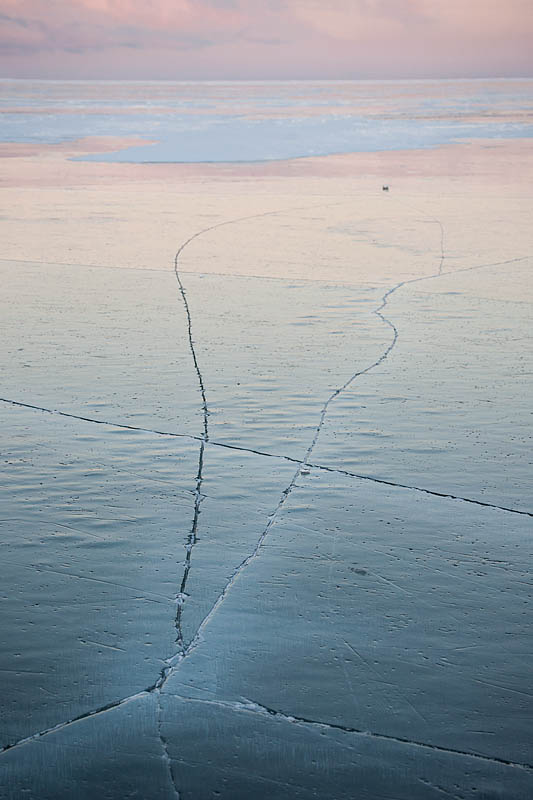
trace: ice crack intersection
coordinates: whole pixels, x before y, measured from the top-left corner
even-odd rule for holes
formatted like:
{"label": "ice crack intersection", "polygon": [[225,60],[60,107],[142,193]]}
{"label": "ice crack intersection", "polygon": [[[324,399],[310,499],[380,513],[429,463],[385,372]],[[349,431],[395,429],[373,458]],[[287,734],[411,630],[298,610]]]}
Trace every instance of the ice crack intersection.
{"label": "ice crack intersection", "polygon": [[[153,693],[157,696],[158,718],[158,734],[176,798],[179,800],[179,792],[176,786],[166,743],[161,730],[160,694],[169,678],[203,638],[203,631],[242,572],[258,554],[264,541],[293,488],[303,468],[307,466],[378,483],[421,492],[529,516],[533,514],[438,492],[310,463],[309,459],[317,442],[330,404],[357,378],[375,368],[388,358],[398,339],[398,331],[393,322],[381,313],[386,306],[390,296],[405,285],[450,274],[523,261],[523,257],[443,273],[444,256],[444,228],[439,220],[431,220],[441,227],[441,253],[438,271],[434,274],[400,282],[385,292],[378,307],[373,311],[393,332],[392,340],[378,359],[365,369],[355,373],[340,387],[333,392],[323,405],[316,430],[303,461],[286,456],[281,456],[225,443],[209,442],[214,446],[251,452],[264,456],[282,458],[299,465],[270,517],[253,550],[237,567],[209,612],[200,624],[192,641],[185,648],[181,631],[181,617],[187,579],[190,570],[192,548],[196,542],[201,499],[200,489],[203,478],[203,462],[208,435],[208,409],[205,386],[194,345],[191,314],[183,284],[178,269],[179,258],[184,249],[193,241],[208,232],[221,227],[252,219],[318,207],[305,207],[266,212],[219,223],[197,232],[182,244],[175,255],[174,266],[180,292],[186,310],[189,343],[202,397],[203,425],[203,436],[166,432],[86,417],[16,401],[0,398],[0,402],[92,423],[160,435],[192,439],[200,442],[199,465],[196,482],[193,522],[186,546],[186,562],[177,602],[176,626],[180,650],[164,662],[165,666],[156,682],[144,690],[83,713],[73,718],[23,738],[0,749],[0,754],[66,728],[85,719],[95,717]],[[290,722],[341,730],[347,732],[487,760],[526,769],[533,769],[530,765],[440,747],[381,734],[286,715],[255,703],[239,704],[225,703],[244,710],[276,716]]]}
{"label": "ice crack intersection", "polygon": [[[449,492],[443,492],[422,487],[353,472],[345,469],[312,462],[308,462],[307,467],[356,478],[360,480],[422,493],[441,498],[448,499],[525,516],[533,517],[533,512],[513,508],[453,494]],[[159,436],[184,438],[196,441],[203,442],[202,437],[188,434],[129,426],[114,422],[79,416],[56,410],[4,398],[0,398],[0,402],[17,407],[27,408],[49,414],[62,416],[112,427],[149,433]],[[218,447],[253,454],[264,457],[284,460],[293,463],[303,464],[302,460],[291,456],[263,451],[226,442],[219,442],[211,439],[208,444],[213,447]],[[196,490],[186,490],[195,496]]]}

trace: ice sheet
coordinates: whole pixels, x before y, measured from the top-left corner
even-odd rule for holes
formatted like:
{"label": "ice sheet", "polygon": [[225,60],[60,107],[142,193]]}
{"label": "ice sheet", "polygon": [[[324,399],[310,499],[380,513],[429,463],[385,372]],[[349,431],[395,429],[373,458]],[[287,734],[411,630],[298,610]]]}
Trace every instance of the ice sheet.
{"label": "ice sheet", "polygon": [[[498,143],[363,160],[359,157],[256,168],[158,168],[65,161],[66,149],[41,146],[33,156],[13,148],[6,174],[2,278],[2,536],[3,673],[0,794],[1,800],[140,797],[173,800],[322,797],[403,800],[450,797],[519,800],[533,794],[530,736],[529,636],[531,517],[527,480],[528,327],[531,311],[531,236],[527,146]],[[254,85],[240,107],[246,125],[286,126],[300,116],[312,128],[342,108],[345,119],[365,112],[375,125],[381,108],[395,124],[434,128],[443,114],[474,126],[490,109],[495,125],[525,122],[527,84],[465,85],[457,97],[437,83],[337,87],[333,99],[323,85],[285,89]],[[134,97],[145,96],[139,115],[233,117],[236,88],[212,85],[204,109],[191,87],[161,86],[146,88],[86,84],[75,110],[98,123],[106,103],[125,118]],[[26,98],[7,98],[38,120],[41,111],[58,116],[63,85],[47,94],[29,83]],[[391,168],[398,180],[382,193],[382,177]]]}

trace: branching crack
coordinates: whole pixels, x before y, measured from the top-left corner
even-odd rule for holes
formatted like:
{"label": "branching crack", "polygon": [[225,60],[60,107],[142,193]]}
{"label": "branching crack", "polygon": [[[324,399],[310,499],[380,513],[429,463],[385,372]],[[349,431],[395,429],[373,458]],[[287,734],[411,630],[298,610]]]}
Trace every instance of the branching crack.
{"label": "branching crack", "polygon": [[182,657],[186,657],[203,640],[203,631],[216,613],[240,575],[259,554],[261,548],[280,512],[292,491],[304,467],[309,466],[309,460],[322,429],[328,408],[331,402],[343,392],[357,377],[370,371],[380,364],[386,359],[396,343],[398,336],[397,328],[392,323],[380,313],[387,303],[387,298],[404,283],[399,283],[384,294],[381,304],[374,312],[387,324],[393,329],[393,339],[378,360],[366,368],[353,374],[343,385],[333,392],[323,405],[318,423],[312,440],[307,450],[303,461],[299,462],[297,468],[288,485],[283,491],[277,505],[260,535],[253,550],[235,569],[211,608],[200,624],[194,637],[188,646],[183,652]]}
{"label": "branching crack", "polygon": [[[205,447],[208,440],[208,421],[209,413],[204,382],[194,345],[191,314],[178,266],[180,255],[191,242],[208,232],[221,227],[248,220],[300,210],[307,210],[318,206],[306,206],[299,209],[294,208],[251,215],[219,223],[197,232],[182,244],[175,255],[174,270],[186,312],[189,343],[202,398],[203,432],[201,436],[166,432],[90,418],[16,401],[0,398],[0,402],[88,422],[160,435],[192,439],[200,442],[199,462],[196,480],[193,522],[186,544],[185,568],[180,587],[175,623],[179,650],[165,661],[157,682],[144,690],[83,713],[71,719],[23,738],[0,749],[0,754],[63,729],[82,720],[98,716],[133,701],[152,694],[156,695],[158,725],[158,733],[176,800],[179,796],[166,743],[161,730],[161,691],[180,664],[198,645],[202,639],[204,630],[241,574],[257,556],[269,532],[295,485],[304,467],[311,467],[378,483],[422,492],[529,516],[533,514],[451,495],[356,474],[343,470],[313,464],[309,461],[322,429],[329,405],[359,377],[374,369],[386,360],[395,346],[399,336],[396,326],[382,312],[392,294],[405,285],[458,272],[522,261],[525,257],[444,273],[444,229],[440,221],[436,220],[441,228],[441,255],[439,269],[435,274],[400,282],[385,292],[378,307],[373,311],[392,331],[392,338],[380,357],[368,367],[355,373],[329,396],[322,408],[314,435],[303,460],[268,453],[224,443],[209,442],[214,446],[250,452],[269,457],[281,458],[297,464],[297,469],[272,513],[253,550],[236,568],[208,613],[201,622],[192,641],[185,647],[181,626],[186,584],[191,566],[191,553],[197,539]],[[396,737],[287,715],[256,703],[235,704],[216,701],[220,705],[228,705],[238,710],[271,715],[297,724],[318,726],[400,743],[532,770],[533,766]]]}
{"label": "branching crack", "polygon": [[[193,337],[193,329],[191,312],[184,285],[180,276],[179,265],[180,256],[190,243],[207,233],[218,228],[246,220],[282,213],[281,211],[273,211],[222,222],[199,231],[187,239],[178,249],[174,258],[174,271],[183,303],[187,320],[187,332],[190,350],[199,385],[202,402],[203,432],[200,441],[198,466],[194,496],[193,522],[185,546],[186,552],[184,569],[179,591],[176,597],[177,605],[175,620],[177,652],[172,659],[167,660],[168,668],[162,672],[160,685],[155,688],[157,700],[158,733],[169,774],[176,796],[179,800],[179,793],[173,773],[167,747],[161,731],[161,715],[160,692],[173,670],[172,661],[177,658],[181,659],[188,655],[200,632],[200,627],[190,643],[185,645],[183,633],[182,620],[185,601],[187,597],[186,588],[192,562],[192,551],[198,540],[198,529],[201,503],[203,498],[201,490],[203,478],[205,447],[209,440],[209,412],[204,379],[201,371]],[[244,569],[249,561],[245,560],[239,569]],[[269,529],[267,525],[263,538]],[[218,604],[214,604],[213,613]],[[206,618],[202,624],[208,624]]]}

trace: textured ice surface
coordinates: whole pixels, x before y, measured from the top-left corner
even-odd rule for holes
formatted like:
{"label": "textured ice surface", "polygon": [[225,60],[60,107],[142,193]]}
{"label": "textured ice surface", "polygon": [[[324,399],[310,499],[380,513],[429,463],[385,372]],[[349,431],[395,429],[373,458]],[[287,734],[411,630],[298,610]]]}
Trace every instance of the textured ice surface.
{"label": "textured ice surface", "polygon": [[[177,283],[173,273],[110,270],[46,266],[46,281],[42,281],[43,266],[3,263],[5,285],[2,324],[6,365],[2,391],[4,397],[69,413],[162,431],[200,435],[202,428],[197,381],[186,340],[186,319],[179,304]],[[382,291],[363,287],[349,290],[341,286],[301,282],[255,281],[248,278],[186,275],[186,291],[194,321],[194,337],[209,394],[209,422],[211,439],[302,458],[313,434],[324,399],[355,371],[381,355],[384,336],[381,322],[368,313],[377,305]],[[21,330],[17,322],[22,303],[32,322]]]}
{"label": "textured ice surface", "polygon": [[93,717],[82,720],[71,726],[37,741],[29,742],[22,747],[2,754],[2,779],[0,785],[0,797],[15,800],[25,796],[41,800],[70,800],[74,797],[89,800],[98,797],[108,800],[127,798],[158,798],[174,800],[175,796],[166,765],[161,756],[161,743],[159,738],[156,704],[154,695],[144,695],[132,702],[107,712],[105,718]]}

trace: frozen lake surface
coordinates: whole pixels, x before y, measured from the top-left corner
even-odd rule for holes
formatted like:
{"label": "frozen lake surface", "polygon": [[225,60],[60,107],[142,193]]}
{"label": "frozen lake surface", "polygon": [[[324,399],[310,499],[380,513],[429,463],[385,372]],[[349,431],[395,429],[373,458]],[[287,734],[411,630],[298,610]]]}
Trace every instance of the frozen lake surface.
{"label": "frozen lake surface", "polygon": [[[79,156],[84,160],[143,163],[258,162],[342,153],[427,148],[472,138],[517,138],[533,136],[531,116],[533,80],[510,80],[285,82],[249,82],[161,83],[0,81],[2,96],[2,126],[0,141],[55,143],[66,142],[89,136],[126,137],[120,151]],[[146,144],[128,147],[127,137],[147,140]]]}
{"label": "frozen lake surface", "polygon": [[[104,244],[149,196],[137,190],[119,200],[93,185],[82,196],[87,218],[75,216],[83,205],[72,188],[13,191],[12,224],[25,219],[32,243],[19,242],[24,256],[0,259],[3,436],[0,530],[2,545],[2,608],[0,797],[4,800],[120,799],[189,800],[307,799],[428,800],[521,800],[533,795],[530,668],[531,448],[531,246],[528,200],[511,184],[501,198],[478,187],[441,192],[425,177],[412,195],[405,189],[348,192],[343,184],[318,176],[329,193],[278,198],[288,178],[276,177],[263,195],[249,178],[231,174],[225,183],[200,177],[190,196],[160,200],[181,233],[160,235],[169,259],[133,267],[135,246],[155,252],[160,243],[136,223],[124,238],[124,262],[115,264]],[[296,88],[269,85],[239,98],[249,117],[263,113],[297,108]],[[390,116],[435,108],[435,86],[407,89],[395,107],[390,83],[378,100]],[[297,89],[304,107],[353,107],[353,87],[340,87],[333,102],[320,84]],[[183,88],[180,104],[227,113],[233,97],[211,84],[199,94]],[[34,96],[36,108],[52,107],[74,91],[68,84]],[[481,114],[499,87],[470,93],[466,117]],[[513,84],[498,107],[502,117],[516,113],[524,98]],[[100,210],[101,240],[88,245],[93,201]],[[83,103],[91,114],[109,100],[91,86]],[[461,108],[455,84],[450,96],[439,86],[438,108]],[[5,106],[28,105],[27,91],[4,98]],[[70,234],[58,235],[55,223],[72,212]],[[153,103],[168,103],[168,86],[156,85]],[[34,209],[47,200],[51,218],[41,221]],[[72,262],[44,255],[72,248]]]}

